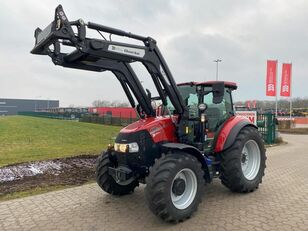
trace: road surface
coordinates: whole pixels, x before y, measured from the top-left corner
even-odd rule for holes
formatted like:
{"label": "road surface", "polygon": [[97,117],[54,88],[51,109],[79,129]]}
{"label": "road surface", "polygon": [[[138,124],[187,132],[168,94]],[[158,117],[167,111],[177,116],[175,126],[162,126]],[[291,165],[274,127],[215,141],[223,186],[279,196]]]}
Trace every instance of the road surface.
{"label": "road surface", "polygon": [[20,199],[13,200],[0,203],[0,230],[88,230],[92,231],[99,230],[169,230],[249,230],[308,230],[308,135],[282,135],[289,144],[268,148],[267,154],[268,158],[265,178],[259,189],[251,194],[241,194],[233,193],[220,184],[219,180],[207,186],[203,197],[203,201],[198,210],[191,219],[177,225],[164,223],[152,214],[147,208],[144,200],[143,187],[139,187],[134,194],[122,197],[113,197],[101,191],[96,184],[92,184]]}

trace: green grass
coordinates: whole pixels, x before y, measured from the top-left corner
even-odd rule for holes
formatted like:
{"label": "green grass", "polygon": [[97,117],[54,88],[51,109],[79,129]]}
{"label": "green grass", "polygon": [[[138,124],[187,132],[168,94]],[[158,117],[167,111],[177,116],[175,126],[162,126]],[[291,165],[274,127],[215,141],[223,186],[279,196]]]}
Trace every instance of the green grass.
{"label": "green grass", "polygon": [[[55,186],[38,187],[31,189],[27,190],[4,195],[0,195],[0,202],[9,200],[21,198],[46,193],[48,192],[61,190],[69,188],[76,187],[76,185],[57,185]],[[91,181],[87,182],[90,183],[94,183]]]}
{"label": "green grass", "polygon": [[121,127],[94,124],[70,121],[21,116],[9,116],[5,117],[0,117],[0,166],[16,163],[38,160],[42,160],[80,155],[83,154],[97,154],[107,146],[113,139],[119,131]]}

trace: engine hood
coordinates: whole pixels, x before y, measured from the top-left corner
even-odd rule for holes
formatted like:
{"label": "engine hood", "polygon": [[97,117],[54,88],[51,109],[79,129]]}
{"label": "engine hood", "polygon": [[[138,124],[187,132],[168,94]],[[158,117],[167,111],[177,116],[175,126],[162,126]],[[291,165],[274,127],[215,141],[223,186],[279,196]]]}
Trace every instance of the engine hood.
{"label": "engine hood", "polygon": [[177,120],[177,117],[148,117],[150,118],[141,119],[123,128],[120,132],[121,133],[134,133],[143,130],[147,130],[151,136],[155,143],[163,141],[175,142],[177,141],[175,124]]}

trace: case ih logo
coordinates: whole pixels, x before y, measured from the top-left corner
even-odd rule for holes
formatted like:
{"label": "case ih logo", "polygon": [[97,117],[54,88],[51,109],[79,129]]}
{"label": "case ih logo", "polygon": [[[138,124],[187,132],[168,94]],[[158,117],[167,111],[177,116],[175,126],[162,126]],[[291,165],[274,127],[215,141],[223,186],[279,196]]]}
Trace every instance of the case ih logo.
{"label": "case ih logo", "polygon": [[273,91],[271,92],[275,92],[275,85],[273,84],[268,84],[267,91],[269,92]]}
{"label": "case ih logo", "polygon": [[284,92],[289,92],[289,86],[287,85],[283,85],[281,91]]}

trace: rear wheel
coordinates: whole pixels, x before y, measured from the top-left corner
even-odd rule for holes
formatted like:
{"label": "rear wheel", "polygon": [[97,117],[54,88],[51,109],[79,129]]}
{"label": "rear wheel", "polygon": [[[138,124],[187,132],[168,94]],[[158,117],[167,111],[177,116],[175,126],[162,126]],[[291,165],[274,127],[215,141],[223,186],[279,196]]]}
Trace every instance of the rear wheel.
{"label": "rear wheel", "polygon": [[155,162],[154,166],[150,169],[150,173],[147,179],[147,185],[145,189],[145,193],[148,206],[153,213],[166,221],[172,222],[176,222],[184,220],[190,217],[196,210],[201,200],[204,184],[203,171],[201,167],[201,164],[195,157],[185,153],[179,152],[166,155],[164,155]]}
{"label": "rear wheel", "polygon": [[135,188],[139,185],[139,181],[135,180],[126,184],[118,184],[109,173],[108,167],[115,167],[111,160],[110,160],[109,156],[107,152],[103,152],[101,155],[97,160],[96,169],[96,180],[98,185],[106,192],[112,195],[117,195],[119,196],[129,194],[133,192]]}
{"label": "rear wheel", "polygon": [[222,183],[231,190],[237,192],[251,192],[258,188],[259,184],[262,182],[262,178],[264,175],[266,157],[265,154],[265,150],[263,140],[260,134],[256,128],[250,127],[245,127],[239,132],[233,145],[227,150],[221,153],[221,172],[222,170],[221,179]]}

